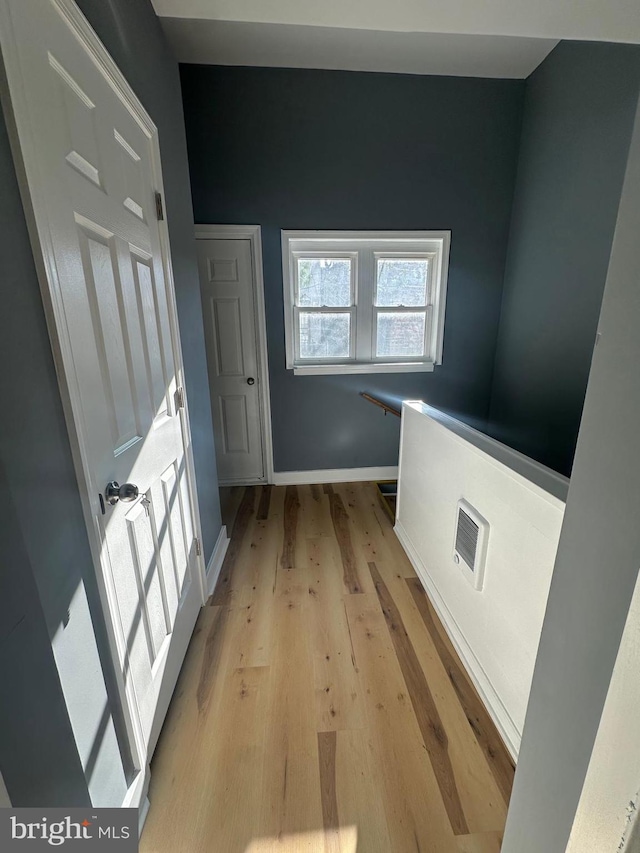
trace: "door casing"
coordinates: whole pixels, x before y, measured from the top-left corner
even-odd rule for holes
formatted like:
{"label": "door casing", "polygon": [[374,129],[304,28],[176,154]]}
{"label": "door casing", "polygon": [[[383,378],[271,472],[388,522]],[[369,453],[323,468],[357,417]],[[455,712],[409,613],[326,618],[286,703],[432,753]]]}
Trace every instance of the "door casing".
{"label": "door casing", "polygon": [[269,380],[268,353],[261,233],[261,227],[257,225],[238,225],[196,224],[195,229],[196,239],[209,240],[213,239],[238,240],[250,240],[252,262],[257,353],[258,357],[258,369],[263,459],[265,467],[265,477],[255,483],[273,483],[274,474],[273,465],[273,450],[271,416],[271,404]]}
{"label": "door casing", "polygon": [[[0,64],[0,91],[36,266],[81,500],[106,628],[109,648],[99,650],[113,660],[118,701],[124,719],[127,737],[137,772],[122,803],[122,807],[145,807],[150,771],[143,737],[130,687],[125,686],[119,667],[118,643],[109,614],[109,601],[101,566],[102,543],[95,518],[99,510],[99,498],[90,487],[90,469],[80,423],[80,404],[73,365],[70,340],[58,285],[54,254],[48,231],[48,221],[34,164],[35,157],[30,149],[32,134],[17,43],[10,36],[12,29],[10,10],[11,0],[0,0],[0,31],[7,35],[0,40],[4,65]],[[59,13],[113,90],[152,139],[151,161],[157,190],[165,202],[157,128],[132,89],[74,0],[53,0]],[[165,218],[158,222],[163,266],[168,295],[172,346],[175,362],[177,384],[184,389],[184,374],[165,203]],[[187,480],[195,533],[201,544],[202,538],[186,392],[180,415],[185,451]],[[206,595],[205,566],[201,548],[197,558],[197,576],[203,603]],[[10,91],[8,81],[9,75],[14,83]]]}

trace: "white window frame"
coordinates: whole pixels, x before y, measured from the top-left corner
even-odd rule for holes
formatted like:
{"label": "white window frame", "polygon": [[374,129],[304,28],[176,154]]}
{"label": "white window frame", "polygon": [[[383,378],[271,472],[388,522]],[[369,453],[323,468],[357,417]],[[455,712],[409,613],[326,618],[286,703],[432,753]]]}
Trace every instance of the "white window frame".
{"label": "white window frame", "polygon": [[[442,362],[445,311],[451,231],[412,231],[398,232],[356,231],[282,230],[282,246],[286,357],[286,367],[298,375],[381,373],[400,372],[429,372]],[[317,307],[309,309],[297,305],[297,259],[309,257],[347,258],[351,259],[351,307]],[[376,305],[377,260],[392,257],[430,259],[426,306],[387,307]],[[350,352],[349,358],[299,359],[299,312],[308,310],[318,313],[327,312],[352,313]],[[415,307],[415,311],[426,311],[424,354],[422,358],[376,357],[377,317],[380,313],[406,312]]]}

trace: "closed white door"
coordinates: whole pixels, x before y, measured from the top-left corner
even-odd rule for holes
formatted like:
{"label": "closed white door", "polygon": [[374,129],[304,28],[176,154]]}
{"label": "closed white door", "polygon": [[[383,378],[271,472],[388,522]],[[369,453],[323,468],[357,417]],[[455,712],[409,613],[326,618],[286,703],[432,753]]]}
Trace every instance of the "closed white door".
{"label": "closed white door", "polygon": [[53,317],[52,330],[72,411],[71,424],[90,535],[98,567],[116,662],[140,762],[147,760],[157,737],[203,597],[201,563],[197,538],[197,513],[187,457],[189,426],[183,403],[181,367],[174,297],[164,235],[159,226],[156,193],[161,187],[157,132],[122,78],[114,79],[105,52],[74,5],[64,0],[0,1],[2,42],[13,105],[45,267]]}
{"label": "closed white door", "polygon": [[264,446],[260,396],[261,392],[258,353],[254,274],[250,239],[198,239],[197,244],[213,419],[219,480],[221,484],[257,482],[265,478]]}

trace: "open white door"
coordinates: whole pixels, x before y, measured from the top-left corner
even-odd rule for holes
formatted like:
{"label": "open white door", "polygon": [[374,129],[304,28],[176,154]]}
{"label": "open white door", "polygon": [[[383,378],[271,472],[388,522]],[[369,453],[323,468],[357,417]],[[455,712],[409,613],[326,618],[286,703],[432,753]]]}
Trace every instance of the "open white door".
{"label": "open white door", "polygon": [[19,147],[27,182],[36,245],[42,261],[42,283],[84,505],[133,752],[141,774],[127,804],[138,805],[146,771],[203,598],[203,568],[199,544],[199,528],[175,304],[165,223],[159,222],[162,185],[157,130],[72,0],[0,0],[0,35]]}

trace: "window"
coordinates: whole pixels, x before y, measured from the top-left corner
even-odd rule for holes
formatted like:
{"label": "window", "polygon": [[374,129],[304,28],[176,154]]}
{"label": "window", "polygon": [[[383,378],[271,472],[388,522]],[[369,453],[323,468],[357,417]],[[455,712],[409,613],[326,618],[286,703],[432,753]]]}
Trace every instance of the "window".
{"label": "window", "polygon": [[366,232],[282,231],[287,367],[297,374],[429,371],[441,363],[450,232]]}

